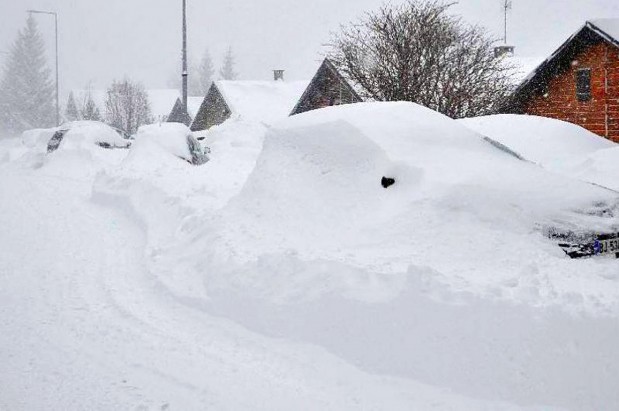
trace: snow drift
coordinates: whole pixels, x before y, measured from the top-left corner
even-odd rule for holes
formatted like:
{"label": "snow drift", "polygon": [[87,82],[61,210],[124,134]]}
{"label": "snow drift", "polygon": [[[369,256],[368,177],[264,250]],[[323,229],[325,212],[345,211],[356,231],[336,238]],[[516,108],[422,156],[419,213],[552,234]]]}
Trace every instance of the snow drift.
{"label": "snow drift", "polygon": [[616,179],[619,174],[619,154],[618,145],[577,125],[549,118],[525,115],[495,115],[459,120],[462,124],[511,148],[529,160],[536,163],[549,170],[582,180],[604,186],[619,191],[619,184]]}
{"label": "snow drift", "polygon": [[[87,156],[80,150],[65,150],[46,158],[42,167],[29,167],[27,156],[0,155],[1,173],[0,221],[5,229],[0,233],[0,315],[4,325],[0,338],[0,406],[75,408],[200,409],[431,409],[618,409],[616,382],[619,371],[619,275],[616,259],[569,260],[544,231],[548,227],[576,230],[607,230],[617,228],[617,192],[554,173],[511,154],[459,123],[427,109],[409,103],[372,103],[329,108],[292,117],[271,127],[233,119],[204,133],[212,160],[198,168],[179,160],[159,144],[140,144],[111,156]],[[386,189],[380,184],[383,177],[394,178],[395,184]]]}

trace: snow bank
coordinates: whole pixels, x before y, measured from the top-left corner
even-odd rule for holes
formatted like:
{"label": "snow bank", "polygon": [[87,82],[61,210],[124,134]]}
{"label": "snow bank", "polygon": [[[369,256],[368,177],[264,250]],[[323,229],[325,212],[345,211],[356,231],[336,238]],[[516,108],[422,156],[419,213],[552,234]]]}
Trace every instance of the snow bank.
{"label": "snow bank", "polygon": [[139,128],[135,138],[137,146],[141,146],[149,143],[142,143],[146,140],[157,145],[169,153],[179,158],[191,161],[192,155],[187,140],[192,134],[188,127],[183,124],[177,123],[157,123],[159,124],[146,125]]}
{"label": "snow bank", "polygon": [[[232,320],[257,333],[321,346],[359,369],[446,387],[461,395],[546,409],[537,405],[584,409],[619,405],[613,377],[619,374],[616,350],[619,280],[615,259],[569,260],[554,242],[543,236],[544,225],[578,228],[608,228],[617,224],[617,217],[601,218],[589,212],[616,204],[617,193],[554,174],[499,149],[459,123],[421,107],[403,103],[374,103],[329,108],[294,117],[268,128],[255,166],[238,194],[221,208],[178,218],[180,225],[166,241],[150,240],[151,270],[161,287],[188,306]],[[396,183],[387,190],[380,185],[381,176],[395,177]],[[145,220],[148,227],[160,224],[155,215]]]}
{"label": "snow bank", "polygon": [[615,190],[619,192],[619,146],[615,144],[612,147],[595,151],[587,155],[585,159],[578,163],[572,165],[568,168],[563,168],[564,172],[584,181],[593,182],[602,186]]}
{"label": "snow bank", "polygon": [[505,145],[519,153],[529,160],[539,164],[546,169],[584,181],[593,183],[619,191],[619,184],[616,177],[619,176],[619,154],[618,145],[577,125],[553,119],[541,117],[524,115],[495,115],[459,120],[462,124]]}
{"label": "snow bank", "polygon": [[[32,370],[31,352],[40,358],[56,345],[102,386],[91,404],[110,398],[123,404],[190,409],[208,404],[215,408],[291,409],[301,404],[315,409],[605,409],[619,408],[616,380],[619,375],[619,276],[616,259],[569,260],[544,233],[544,227],[606,230],[617,226],[617,193],[553,173],[501,150],[464,125],[422,107],[407,103],[366,103],[312,111],[270,126],[234,119],[203,134],[212,150],[210,162],[198,168],[172,157],[163,145],[144,137],[124,159],[78,181],[67,171],[47,166],[24,174],[17,167],[1,183],[24,204],[2,198],[0,206],[13,248],[0,248],[0,272],[6,272],[2,313],[11,320],[0,335],[0,352],[6,352],[6,379],[18,399],[34,387],[47,387],[56,367],[38,367],[30,379],[14,378],[15,370]],[[87,384],[77,377],[61,386],[53,404],[63,404]],[[21,251],[28,238],[36,238],[36,247],[52,243],[40,262]],[[33,193],[40,193],[48,207],[36,209]],[[22,206],[27,212],[22,219],[6,219]],[[395,178],[395,184],[384,190],[381,177]],[[153,129],[162,138],[180,131]],[[19,276],[11,268],[27,262]],[[31,341],[26,350],[14,341]]]}
{"label": "snow bank", "polygon": [[505,114],[458,120],[464,125],[509,147],[529,160],[549,168],[554,168],[582,160],[584,156],[601,149],[614,147],[615,144],[577,125],[559,120],[536,116],[524,115]]}

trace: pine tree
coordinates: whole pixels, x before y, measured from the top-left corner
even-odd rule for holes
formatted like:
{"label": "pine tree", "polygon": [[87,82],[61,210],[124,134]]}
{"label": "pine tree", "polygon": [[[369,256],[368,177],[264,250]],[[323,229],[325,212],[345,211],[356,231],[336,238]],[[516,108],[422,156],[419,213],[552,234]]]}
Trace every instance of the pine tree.
{"label": "pine tree", "polygon": [[224,62],[220,70],[220,77],[224,80],[237,80],[238,74],[234,71],[235,61],[231,46],[229,47],[227,52],[224,58]]}
{"label": "pine tree", "polygon": [[80,119],[80,117],[75,100],[73,92],[70,92],[68,99],[66,108],[65,113],[65,117],[67,121],[76,121]]}
{"label": "pine tree", "polygon": [[89,91],[86,97],[82,108],[80,113],[83,120],[98,121],[102,121],[102,118],[99,109],[96,105],[92,98],[92,96]]}
{"label": "pine tree", "polygon": [[10,132],[17,133],[30,128],[54,126],[55,120],[54,88],[50,75],[50,71],[46,63],[44,42],[33,17],[29,16],[26,22],[26,26],[20,31],[11,49],[9,58],[4,68],[3,77],[0,83],[0,124]]}
{"label": "pine tree", "polygon": [[215,72],[210,55],[209,51],[205,49],[201,62],[199,69],[199,73],[200,87],[201,95],[206,95],[212,83]]}

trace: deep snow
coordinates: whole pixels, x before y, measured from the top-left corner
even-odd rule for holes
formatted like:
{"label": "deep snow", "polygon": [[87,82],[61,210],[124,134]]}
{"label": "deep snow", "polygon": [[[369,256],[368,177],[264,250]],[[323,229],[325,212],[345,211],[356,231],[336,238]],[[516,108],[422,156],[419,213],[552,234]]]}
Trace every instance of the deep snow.
{"label": "deep snow", "polygon": [[[570,260],[544,233],[547,227],[614,229],[617,217],[597,217],[593,211],[616,207],[619,194],[558,174],[504,152],[460,124],[416,105],[372,103],[326,109],[295,116],[270,127],[245,121],[229,121],[205,133],[212,161],[196,168],[163,150],[134,147],[129,153],[88,146],[44,156],[14,140],[0,142],[0,321],[0,408],[17,409],[391,409],[557,409],[592,410],[618,408],[619,272],[615,259]],[[382,176],[394,177],[397,183],[385,191],[379,183]]]}
{"label": "deep snow", "polygon": [[531,161],[536,163],[549,170],[563,174],[584,181],[593,183],[619,191],[619,145],[595,134],[577,125],[553,119],[535,116],[523,115],[495,115],[459,120],[462,124],[507,146]]}

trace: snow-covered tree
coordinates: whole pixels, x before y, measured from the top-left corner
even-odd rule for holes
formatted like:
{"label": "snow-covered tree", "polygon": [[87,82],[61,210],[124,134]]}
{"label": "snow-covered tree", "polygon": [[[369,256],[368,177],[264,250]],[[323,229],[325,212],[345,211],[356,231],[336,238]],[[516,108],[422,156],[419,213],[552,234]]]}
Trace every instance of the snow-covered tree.
{"label": "snow-covered tree", "polygon": [[2,80],[0,82],[0,125],[9,132],[16,133],[30,128],[49,127],[55,125],[55,100],[54,87],[46,60],[44,42],[33,17],[29,16],[26,22],[26,26],[21,30],[11,48],[9,57],[5,64]]}
{"label": "snow-covered tree", "polygon": [[199,70],[200,91],[201,91],[200,95],[206,95],[212,83],[215,72],[209,51],[205,50],[200,63]]}
{"label": "snow-covered tree", "polygon": [[82,120],[98,121],[102,121],[103,120],[99,109],[95,103],[89,90],[86,94],[80,112]]}
{"label": "snow-covered tree", "polygon": [[73,92],[70,92],[67,102],[67,103],[65,111],[65,117],[67,121],[76,121],[80,119],[80,115],[76,104]]}
{"label": "snow-covered tree", "polygon": [[141,125],[148,124],[153,121],[148,96],[143,85],[125,78],[123,81],[114,81],[107,91],[105,106],[107,123],[130,134],[134,134]]}
{"label": "snow-covered tree", "polygon": [[408,0],[401,4],[387,3],[377,11],[366,14],[361,20],[344,27],[332,37],[330,59],[346,77],[353,81],[367,98],[382,101],[413,101],[454,118],[484,115],[495,112],[503,103],[513,86],[513,70],[502,57],[497,57],[493,52],[494,41],[480,27],[467,24],[457,17],[448,14],[448,10],[454,3],[444,3],[440,0]]}
{"label": "snow-covered tree", "polygon": [[238,75],[235,71],[235,60],[232,49],[233,48],[229,47],[224,57],[224,61],[219,73],[221,78],[224,80],[237,80]]}

